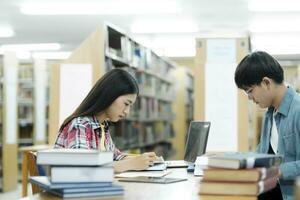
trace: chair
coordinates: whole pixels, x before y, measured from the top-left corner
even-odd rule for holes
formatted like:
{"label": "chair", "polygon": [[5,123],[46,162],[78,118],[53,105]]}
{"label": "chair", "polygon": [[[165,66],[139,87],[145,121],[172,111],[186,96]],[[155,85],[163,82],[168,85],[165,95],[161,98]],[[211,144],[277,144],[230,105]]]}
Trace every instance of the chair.
{"label": "chair", "polygon": [[[38,176],[40,175],[39,172],[38,168],[36,164],[36,152],[30,151],[29,151],[25,154],[27,155],[28,167],[29,176]],[[41,190],[39,186],[33,183],[31,183],[32,190],[32,194],[35,194],[41,192]]]}
{"label": "chair", "polygon": [[[23,197],[27,196],[28,176],[36,176],[40,175],[38,166],[36,164],[36,156],[35,152],[39,150],[52,148],[48,145],[34,145],[36,146],[21,147],[20,150],[22,153],[22,197]],[[32,193],[34,194],[40,191],[40,189],[37,185],[33,184],[31,184],[32,186]]]}

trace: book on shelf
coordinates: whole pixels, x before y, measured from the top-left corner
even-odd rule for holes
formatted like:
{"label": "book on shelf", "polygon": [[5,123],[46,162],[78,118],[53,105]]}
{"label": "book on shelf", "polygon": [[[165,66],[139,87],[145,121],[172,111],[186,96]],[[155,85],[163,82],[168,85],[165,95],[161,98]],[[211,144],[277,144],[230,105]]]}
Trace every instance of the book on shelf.
{"label": "book on shelf", "polygon": [[70,187],[66,188],[66,187],[57,188],[53,188],[51,183],[47,177],[34,177],[34,176],[29,179],[32,183],[36,184],[43,189],[55,195],[65,198],[75,198],[92,197],[109,196],[122,195],[124,192],[123,188],[120,186],[112,184],[104,186],[96,186],[88,187],[84,186],[82,187],[80,186],[86,184],[86,183],[79,185],[79,184],[75,187]]}
{"label": "book on shelf", "polygon": [[114,175],[114,171],[113,167],[101,167],[97,166],[91,167],[87,167],[79,166],[81,167],[73,166],[66,167],[64,166],[51,166],[50,170],[50,174],[51,182],[55,183],[60,182],[66,182],[64,183],[73,182],[112,182],[113,180]]}
{"label": "book on shelf", "polygon": [[225,182],[201,181],[200,184],[200,188],[199,192],[200,194],[221,195],[256,195],[256,196],[272,189],[276,186],[277,182],[277,177],[272,177],[265,180],[256,182]]}
{"label": "book on shelf", "polygon": [[42,150],[37,152],[37,164],[42,165],[67,165],[88,166],[96,166],[105,165],[113,162],[113,152],[107,151],[92,150],[82,149],[50,149],[46,150]]}
{"label": "book on shelf", "polygon": [[283,157],[280,155],[267,154],[255,153],[250,152],[248,153],[233,152],[229,153],[218,154],[214,156],[210,156],[208,159],[208,164],[206,164],[210,167],[224,168],[235,169],[251,168],[260,167],[267,167],[278,166],[281,164]]}
{"label": "book on shelf", "polygon": [[239,170],[233,169],[212,168],[204,168],[203,171],[203,180],[206,181],[214,181],[235,182],[255,182],[267,179],[272,177],[276,177],[278,175],[279,171],[278,167],[273,167],[269,168],[263,168],[243,169],[237,169]]}

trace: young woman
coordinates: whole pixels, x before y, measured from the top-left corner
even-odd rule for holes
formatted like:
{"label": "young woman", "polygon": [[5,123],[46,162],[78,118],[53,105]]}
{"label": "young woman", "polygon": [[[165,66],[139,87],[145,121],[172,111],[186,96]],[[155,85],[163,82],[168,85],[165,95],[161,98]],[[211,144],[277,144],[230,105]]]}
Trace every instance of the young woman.
{"label": "young woman", "polygon": [[94,149],[99,149],[105,151],[114,151],[114,167],[116,172],[120,172],[130,170],[141,170],[145,169],[152,164],[156,157],[155,153],[152,152],[143,154],[138,156],[129,156],[123,153],[116,148],[110,135],[109,130],[108,121],[116,122],[124,118],[129,114],[131,106],[136,100],[139,93],[139,89],[136,80],[127,71],[120,69],[113,69],[100,78],[73,114],[66,118],[59,130],[58,136],[55,143],[55,148],[71,148]]}

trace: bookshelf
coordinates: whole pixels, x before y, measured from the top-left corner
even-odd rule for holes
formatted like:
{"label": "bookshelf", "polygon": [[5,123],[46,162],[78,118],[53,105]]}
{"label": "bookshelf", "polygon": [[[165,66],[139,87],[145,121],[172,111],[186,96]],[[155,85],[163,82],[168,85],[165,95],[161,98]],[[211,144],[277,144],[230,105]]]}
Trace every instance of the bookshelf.
{"label": "bookshelf", "polygon": [[[18,123],[19,143],[19,147],[27,146],[31,146],[34,142],[33,137],[33,133],[34,125],[33,127],[34,115],[34,96],[34,90],[33,63],[29,62],[23,62],[25,61],[21,62],[20,62],[18,70]],[[21,158],[18,163],[21,164]]]}
{"label": "bookshelf", "polygon": [[0,109],[1,110],[0,115],[0,171],[1,169],[0,178],[0,189],[3,193],[17,188],[17,135],[17,72],[18,62],[15,53],[10,52],[6,52],[0,56]]}
{"label": "bookshelf", "polygon": [[[47,126],[47,102],[48,78],[47,65],[45,60],[30,60],[20,60],[18,68],[18,135],[18,148],[21,149],[29,146],[43,144],[47,144],[47,132],[46,134]],[[18,176],[18,180],[21,181],[22,177],[21,173],[22,163],[22,153],[20,150],[18,153],[18,167],[19,171]]]}
{"label": "bookshelf", "polygon": [[[174,131],[172,121],[174,117],[172,107],[172,103],[175,96],[174,86],[172,72],[177,66],[167,59],[160,57],[152,51],[137,42],[123,31],[111,24],[103,23],[84,41],[73,52],[69,58],[60,65],[53,66],[51,74],[50,97],[50,110],[49,143],[54,144],[59,126],[62,119],[58,115],[60,107],[64,106],[61,102],[59,90],[62,86],[60,73],[61,67],[65,64],[74,64],[74,68],[80,64],[92,64],[92,83],[94,83],[107,71],[114,68],[122,68],[127,70],[137,79],[140,89],[140,95],[133,107],[130,114],[126,119],[111,126],[111,133],[117,147],[125,151],[137,149],[141,152],[148,150],[153,150],[166,156],[168,156],[169,149],[171,148],[170,138],[174,135]],[[65,116],[70,115],[68,112]]]}
{"label": "bookshelf", "polygon": [[250,141],[253,137],[249,135],[250,133],[249,116],[248,112],[249,106],[249,102],[246,95],[242,91],[237,89],[234,82],[234,73],[237,63],[248,53],[249,49],[248,38],[196,38],[195,77],[195,96],[194,105],[195,109],[194,116],[195,120],[208,120],[212,122],[208,143],[207,151],[250,151],[250,144],[254,141]]}
{"label": "bookshelf", "polygon": [[[27,146],[32,146],[34,142],[33,132],[34,126],[34,99],[33,101],[34,92],[33,63],[29,61],[19,61],[18,72],[18,97],[17,102],[18,100],[18,149]],[[20,151],[18,153],[18,181],[21,181],[22,177],[21,173],[22,165],[22,155]]]}
{"label": "bookshelf", "polygon": [[194,118],[194,78],[193,71],[188,69],[186,69],[185,83],[186,83],[185,97],[186,119],[187,126],[188,128],[190,123]]}

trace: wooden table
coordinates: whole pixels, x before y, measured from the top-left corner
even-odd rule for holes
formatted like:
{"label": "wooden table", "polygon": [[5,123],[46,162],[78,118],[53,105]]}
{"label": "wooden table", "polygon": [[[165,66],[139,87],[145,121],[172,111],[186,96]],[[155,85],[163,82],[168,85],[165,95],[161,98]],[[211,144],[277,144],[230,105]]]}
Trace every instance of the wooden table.
{"label": "wooden table", "polygon": [[[122,182],[116,181],[115,183],[123,186],[125,191],[123,196],[116,197],[98,198],[92,198],[95,199],[120,200],[167,200],[173,199],[192,200],[213,200],[218,199],[214,196],[199,196],[198,193],[199,187],[200,177],[196,177],[191,173],[187,173],[186,169],[180,168],[182,169],[170,169],[171,173],[165,177],[180,178],[186,178],[189,180],[180,182],[168,184],[158,184],[144,183]],[[49,194],[45,193],[41,193],[33,196],[29,196],[21,199],[24,200],[60,200],[61,198],[53,196]],[[229,200],[255,200],[257,197],[244,197],[246,198],[228,196],[220,199]]]}

